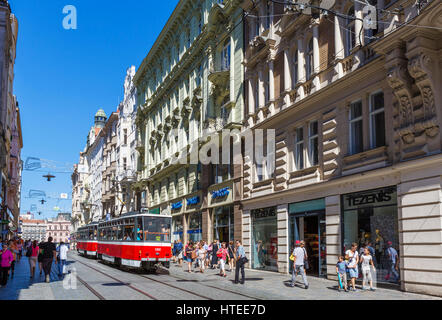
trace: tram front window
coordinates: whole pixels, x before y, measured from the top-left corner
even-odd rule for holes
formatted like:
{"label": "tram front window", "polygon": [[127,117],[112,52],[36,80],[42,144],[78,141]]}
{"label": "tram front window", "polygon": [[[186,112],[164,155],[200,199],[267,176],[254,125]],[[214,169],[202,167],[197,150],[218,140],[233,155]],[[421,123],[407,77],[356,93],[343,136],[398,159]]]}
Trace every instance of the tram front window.
{"label": "tram front window", "polygon": [[170,242],[171,218],[155,217],[144,217],[144,227],[145,241],[168,242]]}

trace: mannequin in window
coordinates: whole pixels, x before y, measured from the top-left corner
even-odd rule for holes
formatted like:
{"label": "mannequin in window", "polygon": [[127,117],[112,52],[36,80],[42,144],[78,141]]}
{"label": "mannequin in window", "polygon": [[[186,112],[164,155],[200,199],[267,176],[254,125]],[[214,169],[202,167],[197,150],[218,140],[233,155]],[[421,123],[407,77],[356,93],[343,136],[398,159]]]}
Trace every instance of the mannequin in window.
{"label": "mannequin in window", "polygon": [[375,254],[377,263],[380,264],[381,262],[381,254],[383,253],[384,247],[384,240],[381,234],[379,229],[376,229],[375,232],[376,233],[375,240]]}

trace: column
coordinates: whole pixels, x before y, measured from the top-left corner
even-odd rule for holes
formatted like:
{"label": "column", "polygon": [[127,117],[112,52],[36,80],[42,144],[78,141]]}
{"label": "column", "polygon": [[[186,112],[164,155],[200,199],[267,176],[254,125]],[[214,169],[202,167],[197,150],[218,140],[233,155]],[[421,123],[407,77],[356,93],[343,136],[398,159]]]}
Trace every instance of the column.
{"label": "column", "polygon": [[264,84],[264,78],[263,67],[261,63],[258,68],[258,94],[258,105],[259,109],[257,119],[257,121],[263,120],[263,113],[262,109],[265,105],[265,96],[264,89],[265,91]]}
{"label": "column", "polygon": [[278,255],[277,253],[278,261],[278,273],[289,273],[289,259],[290,253],[288,232],[289,228],[288,217],[288,204],[283,204],[278,206],[277,207],[277,229]]}
{"label": "column", "polygon": [[253,79],[250,74],[248,80],[248,111],[249,115],[253,115],[256,112],[255,107],[253,83]]}
{"label": "column", "polygon": [[359,2],[355,2],[355,17],[358,19],[355,19],[355,47],[357,47],[363,45],[364,32],[363,31],[363,25],[362,21],[361,21],[363,17],[362,12],[362,7],[360,3]]}
{"label": "column", "polygon": [[[313,63],[313,69],[314,73],[318,74],[320,71],[320,66],[319,45],[319,21],[317,18],[314,23],[312,32],[313,32]],[[316,91],[320,89],[320,80],[318,75],[317,75],[313,78],[313,82],[314,90]]]}
{"label": "column", "polygon": [[243,212],[242,237],[242,242],[247,258],[248,256],[249,262],[249,267],[251,264],[252,251],[251,244],[251,223],[250,210],[244,210]]}
{"label": "column", "polygon": [[[306,81],[305,69],[304,48],[304,38],[302,35],[298,40],[298,81],[302,83]],[[302,100],[304,97],[304,88],[301,86],[299,86],[298,91],[298,95]]]}
{"label": "column", "polygon": [[275,114],[274,113],[275,105],[275,96],[274,77],[274,60],[272,56],[270,61],[269,59],[269,75],[268,73],[269,81],[269,110],[271,115]]}
{"label": "column", "polygon": [[[341,29],[340,25],[341,19],[336,15],[335,14],[334,21],[334,27],[335,49],[335,59],[339,60],[344,58],[344,47]],[[339,79],[343,76],[343,72],[342,63],[339,61],[335,66],[335,78]]]}
{"label": "column", "polygon": [[336,270],[335,263],[338,259],[338,257],[341,253],[341,218],[340,195],[333,195],[325,198],[326,212],[326,250],[327,272],[327,278],[333,280],[337,280]]}
{"label": "column", "polygon": [[284,99],[284,103],[287,107],[290,103],[290,97],[288,93],[291,89],[292,85],[291,72],[289,62],[289,48],[285,48],[284,53],[284,83],[285,89],[284,87],[285,94]]}

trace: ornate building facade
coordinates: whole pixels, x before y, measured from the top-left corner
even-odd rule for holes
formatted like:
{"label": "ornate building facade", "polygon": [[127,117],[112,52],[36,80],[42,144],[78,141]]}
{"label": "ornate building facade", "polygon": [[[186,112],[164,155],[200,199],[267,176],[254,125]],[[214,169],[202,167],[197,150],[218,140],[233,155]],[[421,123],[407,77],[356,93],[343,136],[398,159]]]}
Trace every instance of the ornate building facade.
{"label": "ornate building facade", "polygon": [[[404,290],[442,295],[442,281],[440,263],[442,255],[441,176],[442,172],[441,137],[441,45],[442,7],[439,1],[423,1],[418,5],[405,1],[374,1],[377,11],[377,29],[363,28],[364,3],[357,1],[336,1],[330,11],[319,13],[317,18],[297,12],[293,5],[283,5],[270,1],[245,1],[244,8],[253,14],[247,19],[245,60],[246,84],[246,129],[276,129],[274,170],[266,172],[267,163],[256,163],[245,157],[243,200],[243,239],[252,268],[276,271],[286,273],[292,269],[289,257],[296,240],[306,240],[312,275],[334,278],[337,259],[355,242],[360,246],[368,242],[375,251],[378,283],[387,282]],[[389,257],[393,247],[399,254],[398,275],[393,271],[395,262]]]}
{"label": "ornate building facade", "polygon": [[[242,96],[243,68],[242,64],[243,52],[242,10],[237,0],[218,1],[209,0],[203,1],[181,0],[178,4],[154,45],[140,67],[134,79],[138,92],[138,109],[137,123],[140,145],[139,179],[147,192],[147,206],[152,213],[169,213],[173,215],[174,238],[211,241],[216,238],[225,241],[241,238],[242,212],[240,204],[242,172],[241,166],[225,165],[202,165],[199,161],[190,161],[189,150],[199,150],[204,138],[225,128],[240,128],[243,120],[243,100]],[[220,196],[219,190],[227,191]]]}

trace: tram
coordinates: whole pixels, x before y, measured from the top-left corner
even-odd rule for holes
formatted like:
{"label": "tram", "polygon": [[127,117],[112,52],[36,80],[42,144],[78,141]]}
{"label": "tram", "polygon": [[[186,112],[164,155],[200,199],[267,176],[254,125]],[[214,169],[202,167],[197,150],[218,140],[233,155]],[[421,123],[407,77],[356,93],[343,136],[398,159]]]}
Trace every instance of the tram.
{"label": "tram", "polygon": [[103,221],[98,224],[98,238],[97,255],[98,259],[112,263],[119,266],[124,266],[143,269],[149,271],[154,271],[160,264],[169,269],[171,254],[171,216],[132,212],[113,219],[109,221]]}
{"label": "tram", "polygon": [[97,257],[97,248],[98,244],[97,240],[98,230],[98,222],[89,224],[83,227],[78,228],[76,236],[77,246],[77,252],[85,256]]}

